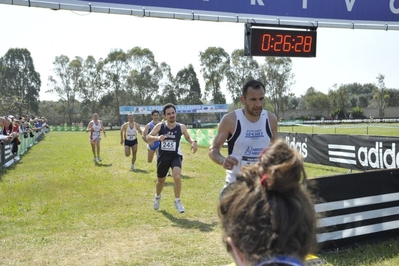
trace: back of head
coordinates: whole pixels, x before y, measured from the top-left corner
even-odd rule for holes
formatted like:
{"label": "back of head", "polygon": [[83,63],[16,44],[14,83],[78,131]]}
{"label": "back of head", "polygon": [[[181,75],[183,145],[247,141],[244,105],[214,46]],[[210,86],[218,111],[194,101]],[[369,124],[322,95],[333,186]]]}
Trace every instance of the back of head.
{"label": "back of head", "polygon": [[280,139],[273,143],[262,155],[258,163],[250,166],[243,167],[235,182],[227,186],[221,197],[219,207],[219,215],[223,230],[223,238],[229,252],[232,248],[225,242],[228,236],[248,262],[253,264],[266,259],[275,257],[279,255],[296,257],[300,260],[304,261],[306,255],[315,250],[317,245],[316,234],[316,217],[312,197],[303,185],[306,178],[303,167],[303,158],[298,152],[290,148],[284,140]]}

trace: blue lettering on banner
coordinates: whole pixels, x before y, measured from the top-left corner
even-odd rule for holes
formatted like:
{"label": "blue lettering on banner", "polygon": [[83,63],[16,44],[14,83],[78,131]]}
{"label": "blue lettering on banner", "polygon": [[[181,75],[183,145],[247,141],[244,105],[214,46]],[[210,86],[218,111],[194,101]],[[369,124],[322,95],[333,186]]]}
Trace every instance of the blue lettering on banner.
{"label": "blue lettering on banner", "polygon": [[[177,113],[212,113],[216,112],[223,113],[228,111],[228,105],[226,104],[215,104],[211,105],[207,104],[209,105],[175,105]],[[161,112],[163,108],[163,106],[120,106],[119,110],[121,115],[132,114],[150,114],[153,110],[157,110]]]}
{"label": "blue lettering on banner", "polygon": [[394,21],[399,22],[399,0],[322,0],[324,1],[316,0],[247,0],[189,0],[184,1],[178,0],[93,0],[87,1],[85,2],[128,5],[132,8],[140,9],[144,8],[149,11],[154,10],[159,10],[159,8],[168,9],[178,9],[196,13],[197,11],[216,12],[231,13],[236,15],[240,14],[262,16],[285,17],[294,17],[319,19],[358,20],[387,22]]}

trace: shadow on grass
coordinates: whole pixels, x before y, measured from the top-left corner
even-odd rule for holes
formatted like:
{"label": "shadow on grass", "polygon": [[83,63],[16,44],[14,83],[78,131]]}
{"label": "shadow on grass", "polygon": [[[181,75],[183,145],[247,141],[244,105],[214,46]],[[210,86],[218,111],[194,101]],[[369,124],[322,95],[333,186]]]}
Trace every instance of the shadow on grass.
{"label": "shadow on grass", "polygon": [[188,179],[193,178],[187,175],[181,175],[181,179]]}
{"label": "shadow on grass", "polygon": [[133,173],[143,173],[147,174],[150,172],[147,170],[137,169],[136,167],[136,170],[132,170]]}
{"label": "shadow on grass", "polygon": [[163,211],[160,211],[163,215],[177,226],[187,229],[193,229],[197,228],[199,231],[204,232],[210,232],[214,230],[214,227],[218,225],[218,223],[217,222],[213,222],[210,224],[204,223],[200,221],[196,220],[191,220],[183,218],[177,218],[166,211],[162,210]]}
{"label": "shadow on grass", "polygon": [[112,163],[109,164],[97,163],[96,162],[95,166],[100,167],[111,167],[112,165]]}

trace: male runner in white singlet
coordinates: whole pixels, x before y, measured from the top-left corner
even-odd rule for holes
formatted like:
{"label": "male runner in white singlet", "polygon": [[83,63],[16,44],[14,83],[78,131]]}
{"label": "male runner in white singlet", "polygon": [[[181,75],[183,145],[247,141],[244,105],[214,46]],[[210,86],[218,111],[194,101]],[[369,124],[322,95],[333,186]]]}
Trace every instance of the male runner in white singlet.
{"label": "male runner in white singlet", "polygon": [[[226,170],[226,183],[230,183],[236,181],[236,175],[240,170],[243,165],[251,164],[257,162],[262,151],[269,146],[271,142],[277,139],[277,131],[278,125],[276,115],[263,109],[265,97],[265,88],[263,84],[256,80],[251,80],[244,85],[240,99],[243,107],[224,115],[219,125],[217,134],[214,139],[213,143],[209,149],[209,156],[214,162],[223,166]],[[224,157],[220,151],[226,140],[228,145],[228,156]]]}
{"label": "male runner in white singlet", "polygon": [[128,115],[128,122],[124,123],[121,128],[120,135],[121,139],[119,144],[124,145],[125,155],[127,157],[129,157],[132,152],[131,169],[132,170],[136,170],[135,165],[138,143],[137,136],[137,132],[139,132],[142,136],[143,134],[140,125],[135,122],[134,121],[134,117],[132,114]]}

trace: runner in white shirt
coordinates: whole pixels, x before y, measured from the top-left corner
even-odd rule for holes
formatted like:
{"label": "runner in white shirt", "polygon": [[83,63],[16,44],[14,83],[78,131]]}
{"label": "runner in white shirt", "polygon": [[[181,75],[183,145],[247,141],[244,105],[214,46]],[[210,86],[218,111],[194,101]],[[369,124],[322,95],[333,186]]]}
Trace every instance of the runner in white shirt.
{"label": "runner in white shirt", "polygon": [[120,135],[121,139],[119,144],[124,145],[125,153],[126,157],[130,157],[130,154],[132,154],[131,165],[131,170],[136,170],[135,165],[138,143],[137,136],[137,132],[138,132],[142,135],[143,133],[138,123],[134,122],[134,117],[132,114],[128,115],[128,122],[124,123],[121,128]]}
{"label": "runner in white shirt", "polygon": [[102,160],[100,156],[100,151],[101,131],[103,131],[104,137],[106,136],[105,127],[104,129],[103,123],[100,119],[99,121],[99,115],[95,112],[92,117],[93,119],[94,120],[90,121],[86,129],[86,132],[90,132],[90,143],[92,148],[92,152],[94,157],[93,159],[94,163],[101,162]]}
{"label": "runner in white shirt", "polygon": [[[256,80],[251,80],[245,84],[240,98],[243,108],[236,110],[224,115],[219,125],[217,134],[214,139],[213,143],[209,149],[209,156],[214,162],[223,166],[226,170],[226,183],[230,183],[236,181],[236,175],[240,170],[243,165],[251,164],[258,161],[259,156],[264,149],[269,147],[270,143],[277,139],[277,129],[278,127],[277,118],[274,114],[263,109],[265,98],[265,88],[263,84]],[[228,153],[226,158],[221,153],[221,149],[226,140],[228,145]]]}

